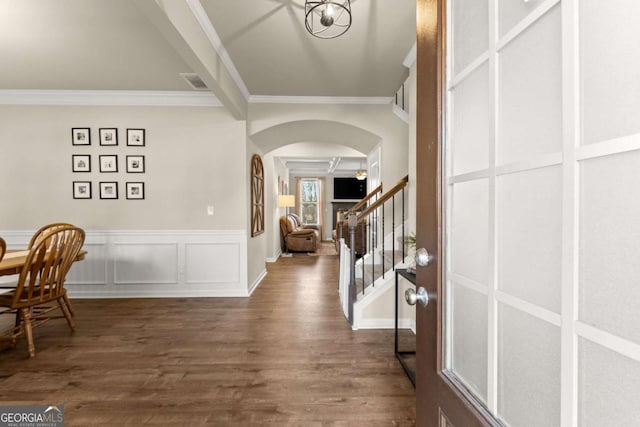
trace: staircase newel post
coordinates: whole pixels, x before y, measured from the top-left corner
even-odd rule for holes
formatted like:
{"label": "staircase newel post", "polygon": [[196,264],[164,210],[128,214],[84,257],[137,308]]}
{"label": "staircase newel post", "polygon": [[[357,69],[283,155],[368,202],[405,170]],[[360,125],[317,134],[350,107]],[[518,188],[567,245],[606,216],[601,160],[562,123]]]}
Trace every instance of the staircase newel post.
{"label": "staircase newel post", "polygon": [[357,224],[357,213],[351,213],[348,217],[348,225],[350,240],[350,248],[351,264],[350,273],[349,296],[349,310],[348,314],[349,322],[353,327],[354,321],[354,309],[353,309],[356,299],[357,294],[356,287],[355,271],[356,265],[355,237]]}

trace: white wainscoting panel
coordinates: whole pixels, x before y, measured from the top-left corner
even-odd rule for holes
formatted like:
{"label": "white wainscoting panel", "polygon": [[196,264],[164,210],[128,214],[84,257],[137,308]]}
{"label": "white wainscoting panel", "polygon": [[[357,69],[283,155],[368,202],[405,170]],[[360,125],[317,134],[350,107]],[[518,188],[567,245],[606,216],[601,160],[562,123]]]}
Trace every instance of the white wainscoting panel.
{"label": "white wainscoting panel", "polygon": [[162,284],[178,284],[178,242],[166,243],[122,243],[116,242],[114,246],[113,269],[115,285],[132,285],[143,284],[147,285]]}
{"label": "white wainscoting panel", "polygon": [[96,285],[103,286],[107,285],[107,262],[108,256],[106,243],[90,243],[85,240],[84,248],[89,253],[83,261],[74,264],[67,277],[67,283],[70,284]]}
{"label": "white wainscoting panel", "polygon": [[185,253],[186,277],[185,283],[190,284],[198,284],[209,283],[224,284],[237,283],[240,279],[241,275],[240,254],[240,244],[237,242],[206,242],[201,243],[191,243],[187,244]]}
{"label": "white wainscoting panel", "polygon": [[[86,238],[84,248],[87,252],[85,259],[74,264],[67,278],[67,289],[72,298],[168,297],[245,297],[249,295],[246,268],[247,263],[246,234],[245,230],[192,230],[96,231],[86,230]],[[21,231],[0,231],[10,249],[25,249],[35,230]]]}

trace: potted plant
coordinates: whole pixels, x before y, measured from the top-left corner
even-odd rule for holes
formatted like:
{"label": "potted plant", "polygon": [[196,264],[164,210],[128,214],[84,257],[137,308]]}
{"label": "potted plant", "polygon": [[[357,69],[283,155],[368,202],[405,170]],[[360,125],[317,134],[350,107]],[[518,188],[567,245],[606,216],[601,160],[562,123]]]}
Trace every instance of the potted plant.
{"label": "potted plant", "polygon": [[[404,243],[409,247],[409,255],[412,259],[413,258],[415,253],[416,247],[416,236],[414,232],[410,232],[404,239]],[[410,274],[415,274],[416,270],[416,266],[415,262],[412,262],[407,268],[407,272],[412,273]]]}
{"label": "potted plant", "polygon": [[405,236],[404,241],[409,247],[415,250],[416,244],[416,237],[414,232],[412,232]]}

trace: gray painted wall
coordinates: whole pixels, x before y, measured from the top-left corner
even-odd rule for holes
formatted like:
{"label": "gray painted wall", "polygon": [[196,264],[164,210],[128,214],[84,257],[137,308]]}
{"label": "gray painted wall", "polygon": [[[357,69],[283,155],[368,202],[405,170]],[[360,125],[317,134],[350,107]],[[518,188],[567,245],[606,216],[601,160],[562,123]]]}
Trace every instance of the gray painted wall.
{"label": "gray painted wall", "polygon": [[[64,220],[92,229],[190,229],[245,230],[247,221],[245,194],[247,182],[245,151],[246,131],[245,122],[235,120],[221,108],[199,107],[79,107],[54,106],[0,106],[0,229],[34,229],[45,223]],[[119,146],[99,146],[98,131],[100,127],[118,127]],[[146,147],[128,147],[125,140],[127,127],[146,129]],[[92,200],[73,200],[72,195],[72,181],[92,181]],[[93,170],[89,173],[72,173],[72,154],[91,154]],[[71,146],[71,131],[73,127],[91,127],[91,146]],[[119,185],[119,200],[99,200],[99,181],[117,181]],[[145,200],[125,200],[126,181],[145,181]],[[126,155],[145,155],[145,174],[126,174]],[[114,154],[118,156],[118,173],[100,173],[98,159],[100,154]],[[214,216],[207,216],[207,205],[214,205]]]}

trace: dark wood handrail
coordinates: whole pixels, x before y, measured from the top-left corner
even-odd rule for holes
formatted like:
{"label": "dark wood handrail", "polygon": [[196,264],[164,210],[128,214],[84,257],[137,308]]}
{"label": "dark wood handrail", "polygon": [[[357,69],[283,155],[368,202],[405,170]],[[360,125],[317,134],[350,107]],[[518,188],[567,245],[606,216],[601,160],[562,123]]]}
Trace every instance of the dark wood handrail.
{"label": "dark wood handrail", "polygon": [[366,204],[366,202],[375,196],[378,192],[382,192],[383,186],[382,182],[379,186],[374,189],[366,196],[360,201],[350,208],[347,212],[347,214],[356,211]]}
{"label": "dark wood handrail", "polygon": [[365,209],[357,213],[357,220],[359,221],[384,204],[388,200],[401,190],[407,185],[408,181],[408,174],[395,185],[374,202]]}
{"label": "dark wood handrail", "polygon": [[339,211],[337,215],[337,223],[341,223],[346,220],[346,219],[350,214],[355,212],[367,203],[367,201],[374,197],[377,193],[381,192],[383,188],[383,184],[381,183],[361,200],[349,209],[346,211]]}

